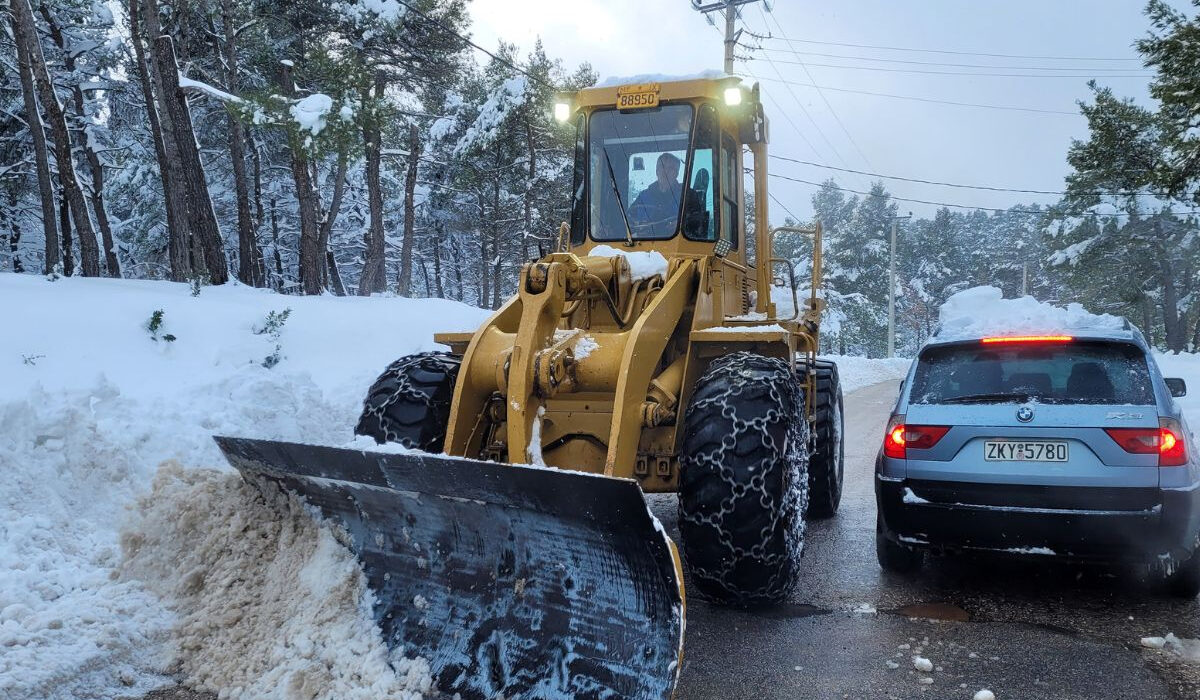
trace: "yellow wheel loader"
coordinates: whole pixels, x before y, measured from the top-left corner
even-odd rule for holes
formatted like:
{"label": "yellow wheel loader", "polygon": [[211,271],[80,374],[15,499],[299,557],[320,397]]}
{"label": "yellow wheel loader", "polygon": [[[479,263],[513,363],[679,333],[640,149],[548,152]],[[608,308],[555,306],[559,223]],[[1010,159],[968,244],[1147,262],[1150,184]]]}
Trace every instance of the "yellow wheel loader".
{"label": "yellow wheel loader", "polygon": [[[436,335],[449,350],[405,357],[390,365],[369,391],[356,433],[403,447],[375,452],[218,437],[230,462],[248,476],[296,491],[343,529],[367,573],[381,630],[393,651],[429,660],[440,690],[467,698],[666,698],[672,695],[681,663],[684,620],[683,566],[674,545],[645,505],[643,493],[678,492],[682,553],[694,588],[707,599],[743,607],[785,599],[796,581],[806,517],[831,517],[839,505],[842,478],[841,399],[836,367],[816,359],[821,308],[821,229],[767,228],[767,125],[757,89],[730,77],[591,88],[561,97],[554,116],[576,126],[573,203],[555,251],[522,267],[517,292],[477,332]],[[792,262],[771,257],[774,235],[813,236],[811,285],[799,295]],[[754,168],[754,235],[746,234],[744,167]]]}

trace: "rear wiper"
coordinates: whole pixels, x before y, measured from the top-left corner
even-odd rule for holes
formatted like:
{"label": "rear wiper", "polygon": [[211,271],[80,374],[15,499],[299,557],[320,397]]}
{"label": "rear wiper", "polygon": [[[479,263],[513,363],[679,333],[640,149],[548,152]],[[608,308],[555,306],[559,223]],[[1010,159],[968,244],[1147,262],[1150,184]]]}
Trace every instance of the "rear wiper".
{"label": "rear wiper", "polygon": [[1032,394],[1026,393],[1005,393],[998,392],[994,393],[990,393],[970,394],[942,399],[939,403],[948,404],[958,403],[991,402],[1002,402],[1016,399],[1022,401],[1027,401],[1032,398]]}
{"label": "rear wiper", "polygon": [[626,230],[626,242],[629,247],[634,247],[634,241],[631,226],[619,191],[619,187],[615,178],[615,174],[606,147],[601,149],[603,150],[611,185],[621,211]]}

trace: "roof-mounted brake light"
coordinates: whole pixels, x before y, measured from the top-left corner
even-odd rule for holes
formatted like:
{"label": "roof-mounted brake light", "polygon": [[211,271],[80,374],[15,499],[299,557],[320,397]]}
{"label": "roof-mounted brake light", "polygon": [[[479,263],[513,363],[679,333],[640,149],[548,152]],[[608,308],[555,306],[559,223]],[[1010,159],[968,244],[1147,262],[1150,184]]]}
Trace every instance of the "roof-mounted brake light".
{"label": "roof-mounted brake light", "polygon": [[983,338],[980,342],[984,344],[1007,344],[1030,343],[1062,343],[1074,341],[1074,337],[1063,335],[1032,335],[1028,336],[1011,336],[991,337]]}

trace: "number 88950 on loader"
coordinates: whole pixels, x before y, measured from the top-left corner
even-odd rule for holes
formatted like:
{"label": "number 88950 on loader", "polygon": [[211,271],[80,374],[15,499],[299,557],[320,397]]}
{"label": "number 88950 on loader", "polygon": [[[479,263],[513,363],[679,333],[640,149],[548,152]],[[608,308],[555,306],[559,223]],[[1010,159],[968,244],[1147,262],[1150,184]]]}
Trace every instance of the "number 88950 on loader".
{"label": "number 88950 on loader", "polygon": [[[767,224],[767,126],[757,90],[731,77],[592,88],[562,97],[555,116],[577,126],[571,222],[562,224],[557,251],[522,267],[517,292],[476,332],[436,336],[449,350],[398,359],[370,388],[356,433],[415,449],[400,453],[381,453],[218,437],[233,466],[298,492],[346,531],[376,597],[375,615],[392,649],[429,660],[440,690],[470,698],[671,697],[682,659],[684,590],[679,555],[644,503],[643,492],[678,492],[680,541],[692,584],[707,598],[732,605],[764,605],[786,597],[796,581],[806,516],[831,517],[839,505],[842,478],[841,399],[836,366],[816,360],[821,307],[821,228],[786,232],[813,235],[813,280],[801,306],[791,262],[771,257],[773,235]],[[755,236],[746,236],[743,155],[746,146],[753,157]]]}

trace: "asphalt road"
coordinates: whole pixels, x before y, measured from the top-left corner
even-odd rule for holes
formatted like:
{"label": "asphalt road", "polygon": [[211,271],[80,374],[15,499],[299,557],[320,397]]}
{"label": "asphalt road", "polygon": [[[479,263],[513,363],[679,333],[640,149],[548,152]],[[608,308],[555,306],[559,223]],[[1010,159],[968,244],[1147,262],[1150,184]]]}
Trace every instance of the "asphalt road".
{"label": "asphalt road", "polygon": [[[916,577],[885,575],[877,566],[874,550],[873,461],[898,385],[889,381],[846,396],[846,484],[840,513],[832,520],[809,523],[803,577],[788,604],[758,611],[728,610],[693,598],[688,602],[685,656],[678,696],[684,700],[755,698],[972,698],[978,689],[989,688],[1001,700],[1124,698],[1200,698],[1200,664],[1185,662],[1165,651],[1142,649],[1139,639],[1173,632],[1180,637],[1200,638],[1200,603],[1162,597],[1133,575],[1056,566],[1043,561],[932,559]],[[677,516],[674,496],[652,496],[652,508],[675,537]],[[911,658],[918,653],[936,665],[932,673],[918,673]]]}

